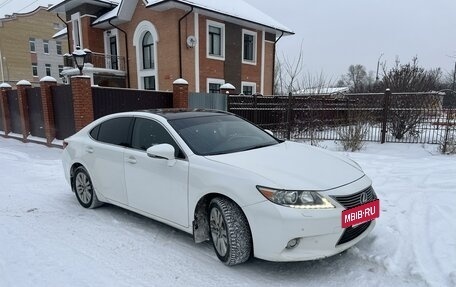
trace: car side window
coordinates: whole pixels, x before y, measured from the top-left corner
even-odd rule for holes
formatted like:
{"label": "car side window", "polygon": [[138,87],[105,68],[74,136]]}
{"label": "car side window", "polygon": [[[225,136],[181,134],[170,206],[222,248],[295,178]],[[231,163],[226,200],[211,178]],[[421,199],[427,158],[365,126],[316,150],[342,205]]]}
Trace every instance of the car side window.
{"label": "car side window", "polygon": [[97,140],[106,143],[123,146],[130,146],[129,142],[129,136],[130,126],[132,122],[133,118],[129,117],[119,117],[121,118],[116,118],[108,120],[100,124],[98,134]]}
{"label": "car side window", "polygon": [[165,128],[159,123],[155,121],[141,118],[137,118],[133,129],[132,140],[132,147],[137,149],[146,150],[150,147],[157,144],[162,144],[166,143],[172,145],[175,150],[175,158],[184,158],[183,153],[177,144]]}

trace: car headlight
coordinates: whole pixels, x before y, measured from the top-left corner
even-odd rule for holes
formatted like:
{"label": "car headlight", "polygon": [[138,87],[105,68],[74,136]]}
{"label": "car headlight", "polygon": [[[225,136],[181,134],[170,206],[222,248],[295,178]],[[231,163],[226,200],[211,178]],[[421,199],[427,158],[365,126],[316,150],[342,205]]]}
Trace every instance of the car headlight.
{"label": "car headlight", "polygon": [[324,197],[315,191],[305,191],[287,190],[283,190],[265,187],[261,186],[257,186],[257,188],[263,196],[264,196],[270,201],[279,205],[295,208],[310,209],[323,209],[334,208],[336,207],[332,204]]}

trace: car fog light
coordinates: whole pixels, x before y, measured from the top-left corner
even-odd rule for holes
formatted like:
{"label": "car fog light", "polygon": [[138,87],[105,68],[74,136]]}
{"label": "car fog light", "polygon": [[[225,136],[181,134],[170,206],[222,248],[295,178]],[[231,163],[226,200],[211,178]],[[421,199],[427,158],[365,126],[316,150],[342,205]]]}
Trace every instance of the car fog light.
{"label": "car fog light", "polygon": [[299,243],[299,238],[294,238],[296,239],[291,239],[287,244],[286,249],[291,249],[296,247]]}

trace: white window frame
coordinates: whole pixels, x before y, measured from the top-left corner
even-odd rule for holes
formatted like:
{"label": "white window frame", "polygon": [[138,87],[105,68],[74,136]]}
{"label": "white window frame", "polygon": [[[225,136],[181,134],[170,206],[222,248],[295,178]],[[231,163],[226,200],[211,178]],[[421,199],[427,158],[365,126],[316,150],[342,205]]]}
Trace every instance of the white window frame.
{"label": "white window frame", "polygon": [[209,86],[209,84],[219,84],[221,85],[225,84],[225,80],[224,79],[212,78],[207,78],[206,83],[206,92],[209,93],[210,93]]}
{"label": "white window frame", "polygon": [[[44,54],[49,55],[50,53],[50,51],[49,40],[43,40],[43,50]],[[47,47],[47,53],[46,50],[46,45]]]}
{"label": "white window frame", "polygon": [[[45,72],[46,76],[51,76],[52,76],[52,65],[50,64],[45,64]],[[48,74],[48,67],[49,69],[49,75]]]}
{"label": "white window frame", "polygon": [[[242,63],[245,64],[256,65],[257,63],[257,43],[258,41],[257,32],[249,30],[243,29],[242,30],[242,42],[241,40],[242,46]],[[253,60],[246,60],[244,54],[244,37],[245,35],[249,35],[253,36]]]}
{"label": "white window frame", "polygon": [[[62,42],[60,41],[55,41],[56,47],[56,54],[59,55],[63,55],[63,49]],[[60,54],[59,52],[59,48],[58,48],[60,45]]]}
{"label": "white window frame", "polygon": [[[146,20],[142,20],[137,26],[134,33],[133,40],[133,44],[136,50],[136,63],[137,73],[138,89],[144,89],[144,77],[155,76],[155,89],[159,90],[158,72],[159,62],[157,51],[157,46],[159,39],[157,31],[154,25],[150,22]],[[146,32],[150,32],[154,40],[154,56],[155,60],[154,64],[154,69],[143,69],[142,62],[143,64],[142,47],[142,41],[144,36]]]}
{"label": "white window frame", "polygon": [[[206,23],[206,40],[207,38],[206,45],[206,57],[210,59],[220,60],[224,61],[225,59],[225,24],[218,22],[213,21],[211,20],[207,20]],[[221,44],[220,42],[221,50],[221,54],[220,56],[214,55],[209,54],[210,41],[209,34],[209,27],[211,26],[222,29],[221,30]]]}
{"label": "white window frame", "polygon": [[[32,63],[32,76],[34,77],[38,77],[38,64],[36,63]],[[36,68],[36,76],[33,72],[34,68]]]}
{"label": "white window frame", "polygon": [[[82,29],[81,26],[81,17],[79,12],[76,13],[71,15],[72,29],[73,49],[75,50],[78,45],[81,48],[83,48]],[[78,25],[78,33],[76,34],[75,31],[74,27],[76,22]],[[79,44],[75,41],[76,39],[76,35],[77,35],[78,36]]]}
{"label": "white window frame", "polygon": [[243,93],[245,85],[246,86],[252,87],[252,95],[256,94],[256,84],[257,83],[253,82],[242,81],[241,84],[241,93]]}
{"label": "white window frame", "polygon": [[[111,68],[111,58],[107,55],[111,55],[110,46],[110,37],[116,36],[116,46],[117,54],[118,58],[120,55],[119,36],[118,29],[113,29],[104,31],[104,42],[105,60],[105,67],[107,67]],[[120,60],[118,63],[118,70],[120,70]]]}
{"label": "white window frame", "polygon": [[[36,38],[34,38],[30,37],[29,40],[29,47],[30,53],[36,53],[36,47],[37,43],[36,42]],[[32,46],[34,46],[34,50],[31,49],[31,43],[35,44]],[[31,40],[32,39],[34,40]]]}

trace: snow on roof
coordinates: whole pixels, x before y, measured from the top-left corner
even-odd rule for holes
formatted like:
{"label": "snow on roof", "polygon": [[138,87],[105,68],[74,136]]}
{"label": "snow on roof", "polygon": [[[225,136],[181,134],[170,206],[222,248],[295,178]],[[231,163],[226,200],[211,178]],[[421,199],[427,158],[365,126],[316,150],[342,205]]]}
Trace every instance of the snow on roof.
{"label": "snow on roof", "polygon": [[58,1],[55,0],[23,0],[21,1],[1,1],[4,3],[0,3],[0,19],[6,18],[10,18],[11,15],[16,14],[26,14],[34,11],[41,6],[45,8]]}
{"label": "snow on roof", "polygon": [[56,12],[64,12],[75,8],[80,5],[85,3],[97,5],[102,5],[106,7],[115,6],[113,5],[117,5],[123,0],[80,0],[76,1],[72,0],[65,0],[61,1],[51,0],[47,0],[56,3],[55,5],[51,6],[48,10]]}
{"label": "snow on roof", "polygon": [[93,22],[93,25],[95,25],[99,23],[107,21],[114,18],[118,16],[121,5],[119,5],[110,11],[104,14],[97,19]]}
{"label": "snow on roof", "polygon": [[53,35],[53,36],[51,37],[55,39],[56,38],[63,37],[61,36],[67,35],[68,31],[67,32],[67,28],[65,28],[61,30]]}
{"label": "snow on roof", "polygon": [[[252,22],[291,34],[295,34],[292,30],[277,21],[243,0],[232,0],[228,1],[212,0],[173,0],[173,1],[191,6],[237,18]],[[147,7],[150,7],[169,2],[169,0],[149,0]]]}

